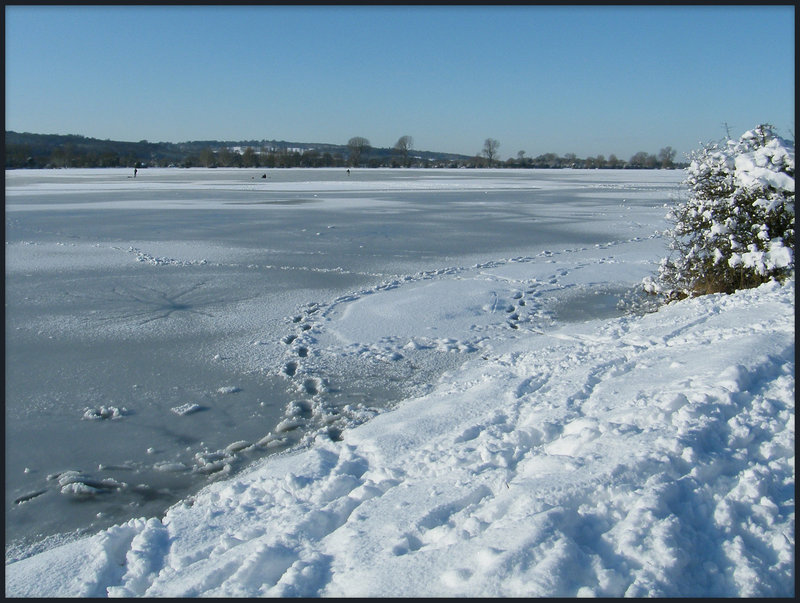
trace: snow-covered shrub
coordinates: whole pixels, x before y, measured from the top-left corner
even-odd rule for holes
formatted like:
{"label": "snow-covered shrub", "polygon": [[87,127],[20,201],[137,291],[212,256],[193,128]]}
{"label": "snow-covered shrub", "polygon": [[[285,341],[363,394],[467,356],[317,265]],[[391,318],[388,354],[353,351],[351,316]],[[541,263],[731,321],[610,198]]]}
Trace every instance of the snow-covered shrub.
{"label": "snow-covered shrub", "polygon": [[688,201],[678,204],[666,217],[674,226],[665,233],[670,237],[670,256],[662,260],[657,279],[647,278],[643,284],[648,292],[665,296],[668,300],[718,292],[731,293],[738,289],[755,287],[772,279],[782,280],[794,270],[794,145],[776,135],[773,126],[766,124],[744,133],[738,141],[729,140],[723,145],[711,144],[693,153],[685,182],[689,190]]}

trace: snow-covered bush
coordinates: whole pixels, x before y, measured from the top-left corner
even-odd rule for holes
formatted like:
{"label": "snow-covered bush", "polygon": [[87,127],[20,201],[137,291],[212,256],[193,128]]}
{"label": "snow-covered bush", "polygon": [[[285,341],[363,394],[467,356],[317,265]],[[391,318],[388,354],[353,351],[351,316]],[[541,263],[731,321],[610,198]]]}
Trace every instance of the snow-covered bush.
{"label": "snow-covered bush", "polygon": [[685,182],[689,189],[688,201],[678,204],[666,217],[674,226],[665,233],[670,237],[670,256],[662,260],[657,278],[645,278],[644,286],[648,292],[665,296],[669,300],[717,292],[731,293],[738,289],[755,287],[772,279],[782,280],[794,270],[794,146],[775,134],[773,126],[766,124],[744,133],[738,141],[729,140],[723,145],[711,144],[693,153]]}

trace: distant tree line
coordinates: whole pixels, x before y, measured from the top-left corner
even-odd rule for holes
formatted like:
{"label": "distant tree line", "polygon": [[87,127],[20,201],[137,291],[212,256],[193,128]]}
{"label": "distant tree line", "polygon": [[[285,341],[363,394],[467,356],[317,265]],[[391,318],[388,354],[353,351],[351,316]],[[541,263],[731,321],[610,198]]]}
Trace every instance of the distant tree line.
{"label": "distant tree line", "polygon": [[516,158],[510,158],[503,163],[499,163],[498,167],[527,168],[540,168],[613,169],[670,169],[687,167],[685,163],[675,161],[676,152],[670,147],[665,147],[656,155],[641,151],[636,153],[628,160],[621,159],[612,153],[606,158],[603,154],[592,157],[580,158],[570,152],[560,157],[552,152],[533,157],[524,157],[524,151],[520,151]]}
{"label": "distant tree line", "polygon": [[486,139],[482,152],[474,156],[415,150],[413,138],[407,135],[401,136],[392,148],[372,148],[368,139],[358,136],[351,138],[346,145],[299,143],[280,141],[196,141],[180,143],[126,142],[94,139],[76,135],[45,135],[5,131],[6,169],[32,168],[169,167],[238,167],[247,168],[342,167],[397,168],[403,167],[432,168],[478,168],[491,167],[510,168],[667,169],[687,166],[675,161],[675,151],[668,146],[655,155],[640,151],[627,160],[618,159],[615,155],[580,158],[571,153],[561,156],[551,153],[528,158],[523,150],[504,161],[499,158],[500,143],[494,139]]}

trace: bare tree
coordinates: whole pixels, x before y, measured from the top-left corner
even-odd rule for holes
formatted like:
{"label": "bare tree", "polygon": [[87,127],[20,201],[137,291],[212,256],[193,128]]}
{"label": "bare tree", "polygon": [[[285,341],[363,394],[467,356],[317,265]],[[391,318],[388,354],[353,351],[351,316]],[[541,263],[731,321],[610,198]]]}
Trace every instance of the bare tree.
{"label": "bare tree", "polygon": [[648,153],[643,151],[639,151],[632,156],[629,161],[628,165],[635,168],[642,168],[646,167],[647,162],[648,158]]}
{"label": "bare tree", "polygon": [[359,165],[361,155],[370,148],[370,141],[363,137],[354,137],[349,140],[347,145],[350,152],[350,163],[355,167]]}
{"label": "bare tree", "polygon": [[409,165],[409,151],[413,148],[414,142],[412,136],[405,135],[400,137],[394,147],[394,148],[403,158],[403,165],[408,168]]}
{"label": "bare tree", "polygon": [[676,155],[676,151],[672,149],[671,145],[659,150],[658,159],[660,163],[660,167],[665,169],[674,167],[674,160]]}
{"label": "bare tree", "polygon": [[731,140],[730,129],[730,127],[727,122],[723,122],[722,124],[725,130],[726,134],[726,140]]}
{"label": "bare tree", "polygon": [[487,159],[489,167],[492,167],[495,159],[498,155],[498,151],[500,144],[496,139],[487,138],[484,143],[482,154]]}

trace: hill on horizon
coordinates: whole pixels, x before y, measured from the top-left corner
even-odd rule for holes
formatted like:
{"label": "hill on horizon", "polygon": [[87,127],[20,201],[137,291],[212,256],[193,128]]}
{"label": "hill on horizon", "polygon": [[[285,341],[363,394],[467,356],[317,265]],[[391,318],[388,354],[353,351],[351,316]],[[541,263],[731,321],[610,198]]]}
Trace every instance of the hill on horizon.
{"label": "hill on horizon", "polygon": [[[172,164],[186,166],[203,164],[201,156],[205,152],[207,160],[209,151],[216,155],[223,155],[215,159],[218,165],[227,153],[243,156],[249,147],[256,155],[307,155],[312,160],[330,155],[329,163],[338,167],[337,155],[345,163],[350,153],[348,146],[328,143],[312,143],[265,139],[235,140],[199,140],[179,142],[150,142],[146,140],[135,142],[97,139],[75,134],[40,134],[24,132],[5,131],[6,168],[28,167],[60,167],[67,165],[74,167],[92,166],[97,167],[132,166],[138,162],[141,167]],[[465,161],[475,157],[451,153],[413,150],[408,155],[419,161],[435,162],[448,161]],[[370,147],[363,155],[366,163],[386,163],[399,156],[394,148]],[[76,160],[80,165],[72,165]]]}
{"label": "hill on horizon", "polygon": [[247,167],[260,168],[318,167],[370,167],[473,168],[490,167],[562,169],[666,169],[683,168],[689,164],[674,161],[675,152],[668,146],[657,155],[639,151],[627,161],[612,155],[580,158],[571,153],[563,156],[548,153],[526,158],[523,151],[505,161],[496,155],[491,159],[478,154],[470,156],[461,154],[411,149],[405,154],[395,148],[365,146],[355,151],[347,145],[296,142],[280,140],[240,140],[236,141],[200,140],[175,143],[140,141],[136,142],[105,140],[76,135],[21,133],[6,130],[5,135],[6,169],[34,168],[145,167]]}

